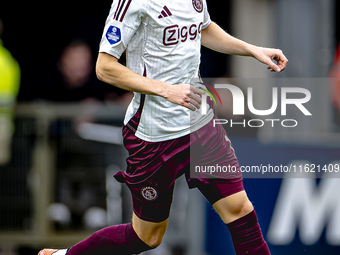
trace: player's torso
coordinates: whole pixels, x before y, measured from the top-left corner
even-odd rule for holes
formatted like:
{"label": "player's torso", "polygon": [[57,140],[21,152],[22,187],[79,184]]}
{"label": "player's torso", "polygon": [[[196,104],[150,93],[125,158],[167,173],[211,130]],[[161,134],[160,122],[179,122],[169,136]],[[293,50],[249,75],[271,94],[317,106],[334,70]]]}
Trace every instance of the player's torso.
{"label": "player's torso", "polygon": [[[210,19],[204,5],[205,1],[201,0],[125,0],[132,1],[128,10],[136,14],[127,16],[122,20],[129,24],[136,24],[134,20],[138,20],[138,27],[127,44],[127,67],[142,75],[171,84],[190,83],[193,78],[197,79],[199,75],[201,40],[202,29],[210,24]],[[138,120],[136,120],[139,124],[135,131],[136,136],[141,139],[152,142],[163,141],[180,137],[189,134],[191,130],[190,123],[190,113],[187,108],[174,104],[159,96],[147,95],[143,95],[135,92],[135,96],[128,109],[124,123],[128,124],[130,120],[134,118],[138,109],[142,109],[141,113]],[[124,12],[122,11],[117,19],[121,20]],[[133,4],[135,1],[139,1],[139,5]],[[145,100],[140,99],[145,96]],[[127,18],[131,20],[124,20]]]}
{"label": "player's torso", "polygon": [[[132,55],[141,56],[141,60],[147,69],[147,76],[153,78],[174,84],[175,83],[188,82],[191,77],[197,76],[200,58],[201,32],[204,20],[203,4],[203,0],[181,0],[165,1],[167,0],[155,1],[146,0],[145,10],[140,27],[128,45],[128,58]],[[132,56],[128,61],[128,65],[133,67],[136,63],[136,59]]]}
{"label": "player's torso", "polygon": [[[198,0],[197,1],[189,0],[180,0],[168,1],[165,0],[161,1],[150,1],[148,7],[147,14],[148,12],[147,23],[154,32],[150,37],[157,37],[157,42],[164,50],[174,48],[174,46],[181,46],[189,48],[195,46],[200,42],[200,38],[203,22],[203,2]],[[192,3],[200,3],[198,5]]]}

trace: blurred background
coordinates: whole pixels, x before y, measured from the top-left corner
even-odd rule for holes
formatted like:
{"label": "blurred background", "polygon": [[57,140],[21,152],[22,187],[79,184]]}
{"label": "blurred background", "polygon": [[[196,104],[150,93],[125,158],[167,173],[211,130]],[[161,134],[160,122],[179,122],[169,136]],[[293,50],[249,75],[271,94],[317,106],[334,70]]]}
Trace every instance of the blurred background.
{"label": "blurred background", "polygon": [[[126,153],[121,143],[121,128],[126,107],[132,98],[131,94],[99,81],[95,77],[94,68],[101,34],[112,0],[90,1],[11,1],[1,0],[0,5],[0,255],[36,254],[42,248],[65,248],[85,238],[98,229],[110,225],[131,221],[130,192],[111,177],[118,171],[125,168]],[[281,74],[270,74],[263,65],[250,58],[225,56],[202,48],[201,76],[233,84],[246,91],[249,86],[254,87],[254,105],[259,109],[268,109],[271,104],[271,88],[276,87],[306,87],[312,94],[312,100],[308,107],[314,115],[310,119],[290,111],[288,117],[299,121],[298,127],[287,130],[280,127],[270,128],[227,128],[241,165],[312,163],[323,165],[340,163],[340,82],[340,51],[338,45],[340,38],[340,2],[335,0],[237,0],[207,1],[211,18],[231,34],[243,40],[261,46],[281,48],[290,61],[287,69]],[[340,178],[317,178],[254,179],[244,179],[246,190],[257,211],[262,229],[273,255],[294,254],[314,255],[319,254],[340,254]],[[169,227],[163,245],[148,254],[170,255],[174,254],[205,255],[234,254],[227,229],[197,190],[189,191],[181,178],[177,184]],[[230,94],[223,94],[226,102],[223,108],[217,109],[220,118],[233,119],[228,107],[231,103]],[[259,119],[248,113],[247,118]],[[273,114],[273,118],[283,117]]]}

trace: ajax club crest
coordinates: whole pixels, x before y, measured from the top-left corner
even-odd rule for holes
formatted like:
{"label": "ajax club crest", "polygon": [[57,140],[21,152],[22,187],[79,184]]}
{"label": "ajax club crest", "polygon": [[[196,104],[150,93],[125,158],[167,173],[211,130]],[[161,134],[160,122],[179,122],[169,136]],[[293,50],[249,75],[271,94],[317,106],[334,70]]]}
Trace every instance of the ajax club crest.
{"label": "ajax club crest", "polygon": [[118,44],[120,41],[121,43],[121,32],[120,28],[119,28],[115,26],[110,26],[108,30],[107,29],[106,37],[109,42],[111,45]]}
{"label": "ajax club crest", "polygon": [[203,1],[201,0],[192,0],[193,6],[196,11],[200,13],[203,11]]}
{"label": "ajax club crest", "polygon": [[141,194],[146,200],[150,201],[154,201],[158,196],[158,194],[156,190],[152,187],[145,187],[141,189]]}

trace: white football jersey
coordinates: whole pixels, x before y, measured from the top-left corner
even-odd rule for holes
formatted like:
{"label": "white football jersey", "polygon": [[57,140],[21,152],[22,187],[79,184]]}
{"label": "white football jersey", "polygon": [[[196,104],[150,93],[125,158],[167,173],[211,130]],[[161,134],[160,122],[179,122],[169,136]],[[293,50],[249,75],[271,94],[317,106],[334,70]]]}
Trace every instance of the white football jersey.
{"label": "white football jersey", "polygon": [[[127,67],[141,75],[171,84],[189,83],[193,79],[199,79],[199,74],[201,39],[201,31],[210,25],[211,21],[205,0],[114,0],[104,30],[99,51],[107,53],[119,59],[126,49]],[[134,130],[137,137],[145,141],[156,142],[168,140],[184,136],[208,123],[213,117],[212,110],[206,115],[200,116],[199,111],[193,112],[186,108],[172,103],[159,96],[145,95],[134,93],[134,97],[127,111],[124,123]],[[190,124],[190,119],[196,121]]]}

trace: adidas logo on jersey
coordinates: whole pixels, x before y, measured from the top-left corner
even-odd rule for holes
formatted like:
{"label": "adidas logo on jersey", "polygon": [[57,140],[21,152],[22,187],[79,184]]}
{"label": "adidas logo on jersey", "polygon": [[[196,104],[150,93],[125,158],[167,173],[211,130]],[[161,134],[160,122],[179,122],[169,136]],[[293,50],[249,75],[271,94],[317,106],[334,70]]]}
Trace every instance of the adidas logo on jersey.
{"label": "adidas logo on jersey", "polygon": [[159,19],[164,18],[170,16],[172,16],[172,14],[168,8],[166,7],[168,6],[164,6],[162,11],[161,12],[161,13],[158,17]]}

